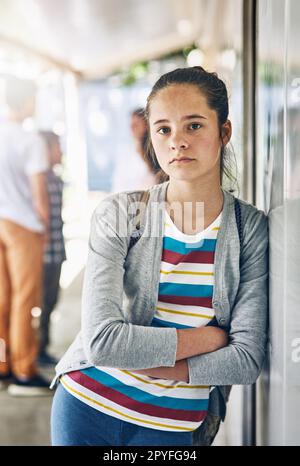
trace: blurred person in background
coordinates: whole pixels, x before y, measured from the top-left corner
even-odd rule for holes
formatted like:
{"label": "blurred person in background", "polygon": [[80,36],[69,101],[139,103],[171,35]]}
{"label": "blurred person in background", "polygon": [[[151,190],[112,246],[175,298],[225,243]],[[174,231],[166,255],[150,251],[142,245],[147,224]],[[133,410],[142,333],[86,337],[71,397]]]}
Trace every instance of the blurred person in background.
{"label": "blurred person in background", "polygon": [[124,190],[134,189],[138,190],[143,189],[147,189],[156,184],[159,183],[159,178],[156,173],[160,167],[155,166],[152,160],[146,156],[146,151],[148,136],[147,124],[144,115],[144,108],[137,108],[132,111],[130,115],[130,130],[132,138],[129,147],[124,149],[124,157],[118,160],[116,166],[113,176],[112,185],[112,192]]}
{"label": "blurred person in background", "polygon": [[49,199],[49,218],[48,241],[44,253],[43,293],[42,306],[42,310],[40,322],[40,334],[39,363],[42,365],[55,365],[57,362],[55,358],[48,353],[50,316],[56,305],[58,300],[60,288],[59,286],[62,264],[66,260],[65,246],[63,234],[63,224],[61,212],[62,206],[63,182],[56,169],[61,164],[62,154],[59,138],[55,133],[48,131],[39,131],[47,146],[48,152],[49,169],[46,176],[48,197]]}
{"label": "blurred person in background", "polygon": [[131,112],[131,120],[130,125],[131,131],[135,144],[136,153],[139,154],[144,163],[144,175],[139,180],[140,184],[143,189],[147,189],[155,184],[159,183],[159,178],[156,173],[157,173],[160,167],[157,165],[155,166],[152,160],[148,158],[146,153],[148,138],[148,130],[143,108],[138,108]]}
{"label": "blurred person in background", "polygon": [[46,185],[46,173],[48,169],[48,161],[46,147],[40,136],[34,132],[24,131],[23,122],[34,114],[36,88],[32,81],[10,77],[6,82],[5,96],[8,109],[7,120],[0,126],[0,338],[5,344],[5,356],[0,363],[0,383],[2,387],[8,385],[8,393],[12,395],[29,396],[49,394],[48,382],[38,373],[37,366],[38,344],[37,331],[34,324],[34,308],[41,308],[41,298],[42,261],[49,213]]}

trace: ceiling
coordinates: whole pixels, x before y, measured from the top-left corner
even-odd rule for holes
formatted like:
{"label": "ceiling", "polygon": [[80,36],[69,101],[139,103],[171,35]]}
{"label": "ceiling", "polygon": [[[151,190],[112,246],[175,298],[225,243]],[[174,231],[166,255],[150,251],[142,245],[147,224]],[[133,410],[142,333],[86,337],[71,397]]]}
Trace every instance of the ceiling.
{"label": "ceiling", "polygon": [[241,0],[0,0],[0,46],[6,45],[6,50],[19,51],[39,59],[46,67],[50,65],[75,72],[85,79],[99,78],[138,60],[155,58],[196,41],[207,54],[213,55],[215,51],[227,47],[239,49],[241,41]]}

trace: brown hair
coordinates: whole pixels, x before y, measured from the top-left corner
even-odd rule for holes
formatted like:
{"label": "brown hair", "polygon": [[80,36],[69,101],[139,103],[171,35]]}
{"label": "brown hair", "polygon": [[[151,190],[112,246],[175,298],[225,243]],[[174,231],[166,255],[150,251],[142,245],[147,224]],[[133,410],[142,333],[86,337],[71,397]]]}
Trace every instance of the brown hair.
{"label": "brown hair", "polygon": [[162,182],[160,174],[160,167],[157,161],[155,162],[153,158],[148,156],[148,142],[150,137],[149,132],[148,119],[147,121],[145,109],[140,106],[131,112],[131,116],[136,116],[144,120],[146,127],[145,132],[140,142],[141,144],[142,158],[145,163],[152,174],[155,175],[156,180],[157,184]]}
{"label": "brown hair", "polygon": [[40,129],[39,133],[46,143],[49,149],[50,148],[51,150],[52,145],[57,142],[59,142],[59,136],[55,133],[51,131],[41,130]]}
{"label": "brown hair", "polygon": [[[225,84],[218,76],[216,72],[209,72],[198,65],[193,67],[181,68],[176,69],[161,76],[154,85],[147,99],[147,103],[145,111],[145,116],[149,126],[149,114],[151,102],[159,91],[171,85],[178,84],[188,84],[196,86],[206,98],[208,105],[211,109],[216,111],[218,119],[220,134],[221,135],[222,126],[227,120],[229,111],[227,90]],[[236,177],[232,172],[232,164],[226,146],[222,146],[221,152],[220,175],[220,183],[223,184],[223,178],[224,174],[234,184],[238,185]],[[161,183],[168,180],[169,176],[160,168],[154,151],[150,137],[150,131],[148,131],[149,135],[147,143],[146,155],[157,168],[159,178]],[[236,170],[236,161],[234,156],[235,172]]]}

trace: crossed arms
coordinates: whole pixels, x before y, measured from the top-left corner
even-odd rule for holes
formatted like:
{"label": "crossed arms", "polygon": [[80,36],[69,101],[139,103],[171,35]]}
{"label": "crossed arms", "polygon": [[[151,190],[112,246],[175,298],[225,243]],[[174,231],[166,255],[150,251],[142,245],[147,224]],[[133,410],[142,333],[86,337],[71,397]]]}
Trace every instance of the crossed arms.
{"label": "crossed arms", "polygon": [[161,367],[139,370],[134,370],[133,372],[157,378],[159,378],[189,382],[189,377],[188,364],[186,358],[215,351],[227,345],[228,341],[228,335],[226,331],[217,327],[202,327],[198,328],[177,330],[177,342],[176,363],[174,367]]}

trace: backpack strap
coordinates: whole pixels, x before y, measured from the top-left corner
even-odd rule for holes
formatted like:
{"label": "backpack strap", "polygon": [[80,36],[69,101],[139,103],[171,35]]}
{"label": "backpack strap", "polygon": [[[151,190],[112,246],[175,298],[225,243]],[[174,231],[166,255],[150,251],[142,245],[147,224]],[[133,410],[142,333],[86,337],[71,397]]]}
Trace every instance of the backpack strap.
{"label": "backpack strap", "polygon": [[240,246],[240,250],[242,250],[243,241],[242,232],[242,225],[241,210],[239,200],[236,198],[234,198],[234,203],[236,222],[239,236]]}
{"label": "backpack strap", "polygon": [[134,246],[141,236],[143,232],[141,229],[142,212],[144,214],[150,195],[150,194],[149,190],[145,190],[147,191],[144,191],[140,200],[140,202],[145,204],[145,208],[139,209],[138,213],[136,217],[136,223],[135,228],[131,235],[128,250],[128,253],[133,246]]}

